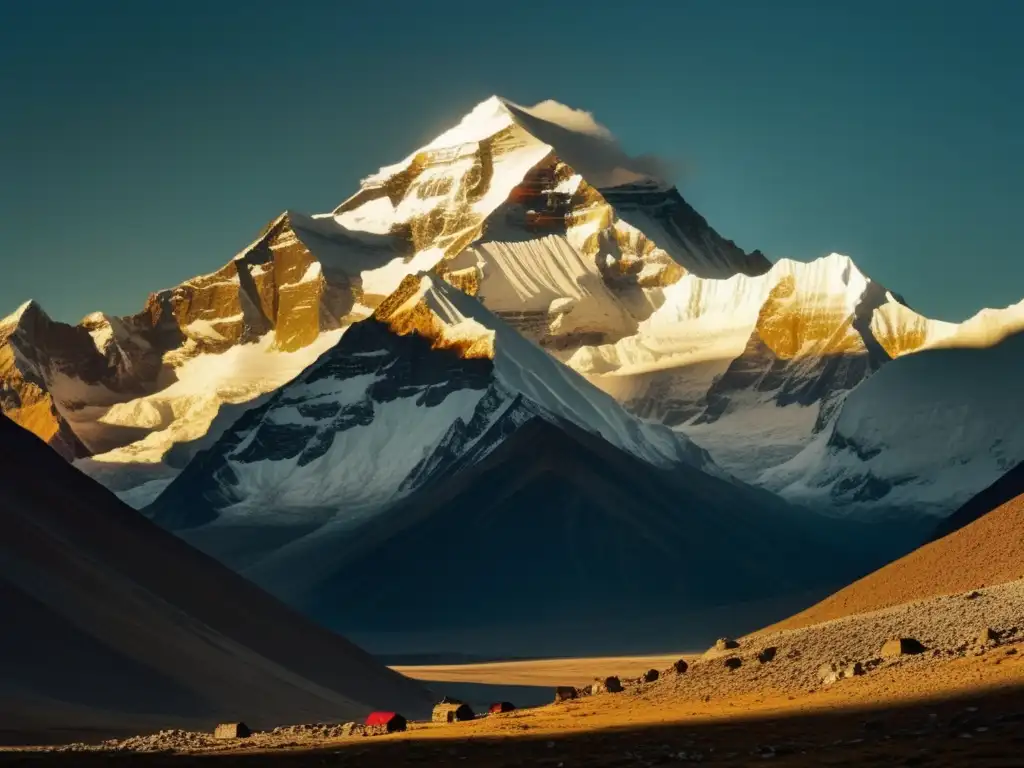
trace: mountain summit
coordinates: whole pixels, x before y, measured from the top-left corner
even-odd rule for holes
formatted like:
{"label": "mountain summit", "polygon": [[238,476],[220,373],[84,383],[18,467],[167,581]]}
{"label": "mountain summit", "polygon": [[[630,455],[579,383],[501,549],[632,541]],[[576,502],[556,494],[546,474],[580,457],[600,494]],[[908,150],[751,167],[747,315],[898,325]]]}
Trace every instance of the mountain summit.
{"label": "mountain summit", "polygon": [[349,325],[368,316],[410,274],[427,269],[484,300],[498,314],[539,341],[557,346],[580,337],[606,343],[631,332],[652,308],[651,292],[689,272],[719,276],[762,272],[770,266],[761,254],[747,254],[719,236],[672,188],[656,177],[657,163],[626,156],[608,132],[585,113],[547,101],[529,109],[495,97],[480,104],[456,126],[403,160],[364,180],[359,191],[331,213],[311,216],[288,210],[266,226],[258,238],[218,270],[151,295],[140,313],[124,318],[95,313],[78,324],[13,322],[42,309],[12,315],[0,331],[0,400],[4,412],[52,443],[68,458],[90,457],[79,466],[130,500],[144,504],[248,405],[291,379],[333,345]]}
{"label": "mountain summit", "polygon": [[[333,348],[351,326],[372,317],[412,275],[429,274],[434,283],[473,298],[495,318],[589,380],[637,416],[684,433],[734,476],[794,494],[824,435],[831,434],[847,397],[892,360],[939,346],[978,346],[1010,335],[1022,325],[1020,307],[984,312],[960,326],[924,318],[838,253],[807,263],[782,259],[772,265],[759,251],[746,252],[717,233],[668,181],[665,166],[652,157],[631,157],[591,114],[549,100],[528,107],[492,96],[435,139],[361,181],[359,189],[331,212],[313,215],[287,210],[267,225],[255,240],[219,269],[150,295],[139,314],[121,318],[95,312],[74,326],[52,322],[35,303],[0,322],[0,408],[137,507],[150,503],[200,450],[210,447],[245,410],[259,405]],[[846,505],[856,470],[837,472],[829,458],[812,480],[814,505]],[[961,490],[969,495],[993,480],[996,468],[1024,458],[1011,451]],[[785,477],[771,471],[786,463]]]}
{"label": "mountain summit", "polygon": [[587,113],[548,100],[528,109],[496,96],[480,104],[457,125],[407,157],[364,179],[358,192],[334,210],[334,218],[346,228],[378,234],[404,234],[411,238],[418,252],[433,247],[452,257],[493,227],[511,223],[515,234],[562,234],[591,257],[601,250],[601,239],[615,241],[624,252],[607,254],[616,262],[644,262],[667,263],[665,257],[701,276],[726,277],[736,273],[759,274],[771,266],[760,253],[747,254],[717,235],[657,173],[661,165],[649,158],[630,158],[607,131]]}

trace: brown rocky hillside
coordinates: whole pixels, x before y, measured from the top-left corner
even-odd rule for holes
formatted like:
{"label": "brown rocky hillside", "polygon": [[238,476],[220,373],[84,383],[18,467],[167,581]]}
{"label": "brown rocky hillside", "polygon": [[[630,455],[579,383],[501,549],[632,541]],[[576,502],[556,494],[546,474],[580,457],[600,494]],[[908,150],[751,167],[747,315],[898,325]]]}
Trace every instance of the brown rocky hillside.
{"label": "brown rocky hillside", "polygon": [[854,614],[868,612],[934,596],[958,593],[1024,578],[1024,479],[1018,474],[1020,484],[1014,497],[966,526],[913,552],[857,581],[810,608],[776,625],[770,629],[792,629]]}

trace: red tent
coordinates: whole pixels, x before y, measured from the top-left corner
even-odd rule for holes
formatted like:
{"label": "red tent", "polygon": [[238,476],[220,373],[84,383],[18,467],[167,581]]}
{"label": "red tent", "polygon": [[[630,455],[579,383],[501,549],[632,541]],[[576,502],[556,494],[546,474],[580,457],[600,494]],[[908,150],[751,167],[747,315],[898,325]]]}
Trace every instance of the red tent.
{"label": "red tent", "polygon": [[406,730],[407,720],[401,715],[395,712],[377,711],[369,714],[365,721],[365,726],[379,728],[388,732],[402,731]]}

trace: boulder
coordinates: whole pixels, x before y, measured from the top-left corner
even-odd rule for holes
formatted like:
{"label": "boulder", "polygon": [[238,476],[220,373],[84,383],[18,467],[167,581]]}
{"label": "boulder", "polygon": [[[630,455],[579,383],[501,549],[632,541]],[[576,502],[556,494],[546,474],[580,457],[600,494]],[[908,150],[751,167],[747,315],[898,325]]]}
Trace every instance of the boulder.
{"label": "boulder", "polygon": [[826,685],[830,685],[840,680],[857,676],[862,676],[864,673],[863,665],[859,662],[831,662],[821,666],[818,671],[821,682]]}
{"label": "boulder", "polygon": [[620,679],[614,675],[609,677],[599,678],[592,684],[592,691],[594,694],[605,693],[617,693],[622,691],[623,689]]}
{"label": "boulder", "polygon": [[775,659],[777,652],[777,647],[766,647],[757,653],[757,659],[759,663],[764,664],[768,663]]}
{"label": "boulder", "polygon": [[1001,634],[989,627],[985,627],[979,634],[976,639],[975,644],[982,647],[998,645]]}
{"label": "boulder", "polygon": [[723,651],[735,649],[739,647],[739,644],[735,639],[724,637],[717,640],[714,646],[714,650],[719,651]]}
{"label": "boulder", "polygon": [[567,686],[558,686],[555,690],[555,703],[570,700],[577,698],[577,692],[576,688]]}
{"label": "boulder", "polygon": [[653,682],[659,679],[660,673],[655,669],[650,669],[642,675],[643,682]]}
{"label": "boulder", "polygon": [[902,656],[919,654],[926,650],[923,644],[913,638],[894,638],[885,642],[881,649],[880,654],[883,659],[891,659],[898,658]]}
{"label": "boulder", "polygon": [[216,726],[214,733],[214,738],[219,739],[234,739],[247,738],[251,735],[251,731],[245,723],[241,722],[235,722],[231,723],[223,723]]}
{"label": "boulder", "polygon": [[684,659],[679,659],[672,664],[671,670],[677,674],[685,674],[688,669],[688,664]]}
{"label": "boulder", "polygon": [[362,736],[366,728],[362,724],[353,722],[347,722],[342,725],[339,732],[342,737]]}
{"label": "boulder", "polygon": [[724,659],[723,664],[727,669],[734,670],[739,669],[742,665],[742,660],[738,657],[732,656]]}

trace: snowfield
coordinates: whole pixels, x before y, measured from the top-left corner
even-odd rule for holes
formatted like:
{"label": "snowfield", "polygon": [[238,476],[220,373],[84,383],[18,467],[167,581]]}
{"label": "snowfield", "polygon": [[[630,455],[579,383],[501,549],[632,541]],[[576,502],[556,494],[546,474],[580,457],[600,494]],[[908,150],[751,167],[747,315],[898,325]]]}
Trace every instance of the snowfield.
{"label": "snowfield", "polygon": [[1019,332],[990,347],[941,347],[906,356],[883,368],[846,397],[831,427],[817,436],[807,448],[787,462],[765,471],[761,483],[791,499],[868,515],[884,509],[914,510],[939,517],[948,514],[1024,460],[1024,402],[1017,388],[1024,375],[1024,334]]}

